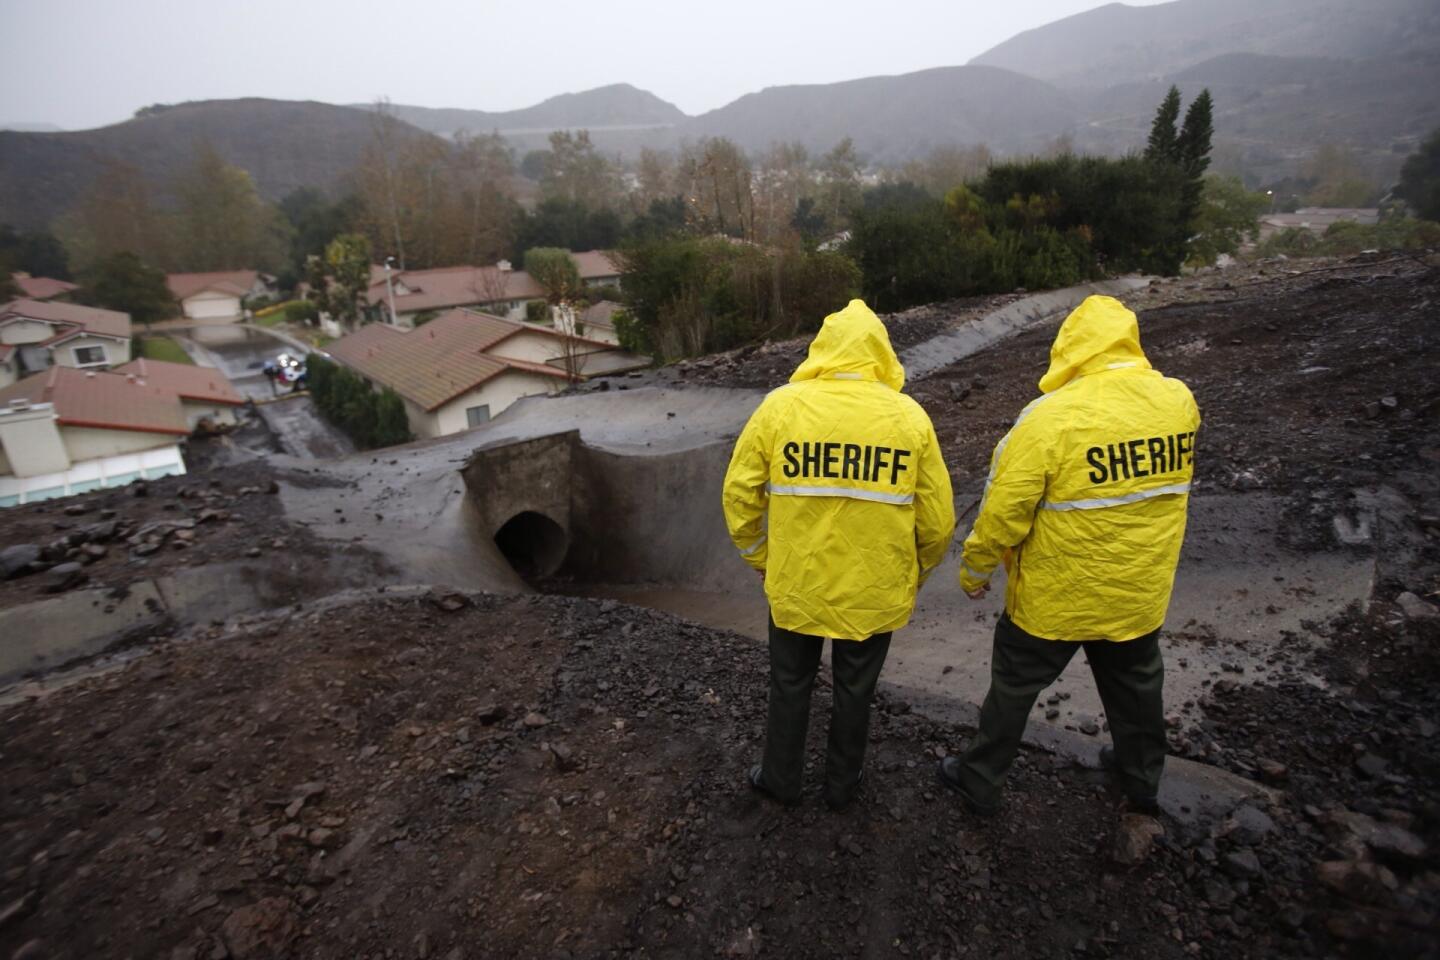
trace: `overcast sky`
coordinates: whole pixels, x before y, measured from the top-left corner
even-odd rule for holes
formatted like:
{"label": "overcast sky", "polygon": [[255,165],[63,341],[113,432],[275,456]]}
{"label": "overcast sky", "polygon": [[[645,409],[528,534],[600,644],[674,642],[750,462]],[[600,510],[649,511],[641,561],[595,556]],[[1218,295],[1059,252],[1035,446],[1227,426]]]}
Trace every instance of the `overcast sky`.
{"label": "overcast sky", "polygon": [[250,96],[352,103],[388,96],[394,103],[493,110],[522,108],[556,95],[624,81],[651,92],[694,115],[766,86],[827,82],[960,64],[1018,32],[1103,4],[1098,0],[652,0],[551,0],[544,2],[477,0],[232,0],[0,0],[0,123],[46,122],[77,130],[121,121],[146,104]]}

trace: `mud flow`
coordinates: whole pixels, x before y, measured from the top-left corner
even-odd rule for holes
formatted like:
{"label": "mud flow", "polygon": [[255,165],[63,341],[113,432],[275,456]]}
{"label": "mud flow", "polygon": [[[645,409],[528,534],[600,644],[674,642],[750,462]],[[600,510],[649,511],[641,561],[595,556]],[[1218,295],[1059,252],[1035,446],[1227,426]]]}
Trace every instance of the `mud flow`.
{"label": "mud flow", "polygon": [[935,782],[935,763],[964,747],[987,685],[991,637],[1004,590],[972,604],[955,587],[958,548],[929,580],[885,667],[860,801],[837,815],[818,796],[831,691],[824,669],[816,686],[804,802],[792,811],[770,805],[743,785],[761,751],[767,699],[766,598],[724,531],[719,489],[735,438],[757,404],[805,355],[803,341],[763,345],[520,403],[465,434],[320,462],[270,454],[144,485],[0,511],[0,549],[15,565],[0,589],[0,957],[442,957],[1201,957],[1436,957],[1440,919],[1440,395],[1440,258],[1433,254],[1255,265],[1210,275],[932,305],[885,319],[912,375],[906,389],[931,414],[962,510],[981,494],[991,449],[1033,395],[1059,319],[1089,292],[1108,291],[1136,307],[1150,362],[1191,385],[1203,413],[1187,539],[1164,636],[1169,747],[1159,821],[1126,816],[1096,758],[1110,731],[1082,659],[1039,699],[998,817],[975,819]]}

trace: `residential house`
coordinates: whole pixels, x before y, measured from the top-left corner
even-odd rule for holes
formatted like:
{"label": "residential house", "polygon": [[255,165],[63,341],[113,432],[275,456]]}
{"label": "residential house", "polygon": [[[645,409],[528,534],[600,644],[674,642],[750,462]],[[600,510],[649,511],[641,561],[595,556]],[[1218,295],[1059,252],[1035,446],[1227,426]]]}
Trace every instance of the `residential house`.
{"label": "residential house", "polygon": [[198,427],[232,425],[239,422],[239,412],[247,401],[217,368],[139,358],[114,369],[114,373],[131,377],[143,386],[151,386],[178,397],[184,414],[187,427],[192,431]]}
{"label": "residential house", "polygon": [[244,318],[244,300],[268,295],[273,292],[274,278],[254,270],[239,270],[198,273],[176,273],[167,275],[167,284],[173,297],[180,304],[184,318],[213,322],[235,322]]}
{"label": "residential house", "polygon": [[[553,330],[463,308],[443,313],[419,327],[407,330],[382,323],[371,324],[325,347],[330,356],[365,378],[373,387],[391,389],[403,400],[411,431],[421,439],[451,434],[485,423],[524,396],[554,393],[584,374],[586,366],[618,363],[633,368],[648,364],[648,358],[623,353],[600,341],[569,337]],[[567,350],[578,370],[567,372]]]}
{"label": "residential house", "polygon": [[578,326],[572,330],[566,323],[561,323],[561,329],[591,339],[615,345],[620,344],[614,321],[615,314],[624,309],[621,304],[608,300],[602,300],[580,311],[575,318]]}
{"label": "residential house", "polygon": [[1377,225],[1379,218],[1379,208],[1330,208],[1307,207],[1298,209],[1293,213],[1267,213],[1259,218],[1259,240],[1263,241],[1272,235],[1285,229],[1302,228],[1321,236],[1332,224],[1339,222],[1353,222],[1365,225]]}
{"label": "residential house", "polygon": [[[546,300],[548,292],[526,272],[513,270],[509,261],[503,260],[489,267],[463,266],[418,270],[391,270],[388,290],[384,267],[373,265],[366,295],[370,317],[375,320],[389,320],[390,299],[392,294],[396,325],[408,328],[440,311],[456,308],[471,308],[512,320],[524,320],[527,303]],[[591,288],[617,284],[621,272],[607,252],[587,251],[570,254],[575,261],[584,287]]]}
{"label": "residential house", "polygon": [[[394,299],[395,325],[409,329],[443,311],[459,308],[471,308],[512,320],[524,319],[527,302],[545,300],[547,294],[527,272],[511,270],[508,260],[484,267],[465,266],[391,272],[390,283]],[[373,267],[366,297],[371,319],[389,321],[390,296],[383,269]]]}
{"label": "residential house", "polygon": [[604,251],[585,251],[571,254],[572,258],[576,263],[583,285],[587,288],[593,288],[619,285],[621,274],[620,268],[612,253]]}
{"label": "residential house", "polygon": [[126,484],[134,480],[186,473],[180,445],[191,431],[179,396],[133,376],[57,365],[0,389],[0,506],[9,506]]}
{"label": "residential house", "polygon": [[126,313],[62,302],[21,299],[0,306],[0,387],[56,365],[84,369],[103,369],[130,361],[131,352],[131,319]]}
{"label": "residential house", "polygon": [[45,277],[32,277],[29,273],[16,272],[11,275],[23,298],[37,301],[52,300],[66,300],[78,288],[76,284],[61,280]]}

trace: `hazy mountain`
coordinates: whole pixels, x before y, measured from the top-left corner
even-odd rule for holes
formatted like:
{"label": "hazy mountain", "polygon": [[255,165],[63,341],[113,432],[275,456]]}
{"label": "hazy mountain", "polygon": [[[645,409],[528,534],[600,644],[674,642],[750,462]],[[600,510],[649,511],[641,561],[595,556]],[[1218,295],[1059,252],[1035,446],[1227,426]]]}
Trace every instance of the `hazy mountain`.
{"label": "hazy mountain", "polygon": [[773,142],[798,140],[814,151],[827,150],[845,136],[851,136],[861,153],[878,161],[902,160],[940,143],[987,143],[1001,151],[1037,148],[1066,129],[1075,121],[1076,105],[1051,85],[993,67],[960,66],[934,69],[896,76],[874,77],[831,84],[775,87],[745,96],[724,107],[702,115],[683,128],[685,134],[729,137],[747,149],[762,149]]}
{"label": "hazy mountain", "polygon": [[[1390,178],[1421,137],[1440,123],[1440,4],[1432,0],[1177,0],[1147,8],[1112,4],[1017,35],[965,65],[835,83],[767,88],[693,119],[655,95],[624,83],[551,98],[530,108],[503,112],[394,106],[412,136],[500,130],[518,153],[543,146],[553,129],[589,129],[599,149],[632,157],[644,146],[669,147],[705,136],[726,136],[752,151],[796,139],[818,154],[849,135],[869,162],[898,163],[942,144],[986,144],[1001,154],[1035,151],[1068,133],[1079,149],[1116,154],[1142,145],[1155,108],[1173,81],[1188,100],[1206,86],[1216,97],[1216,169],[1246,172],[1253,181],[1293,175],[1321,143],[1348,146],[1374,178]],[[300,185],[333,190],[356,163],[371,135],[370,106],[248,99],[180,104],[104,129],[75,132],[0,132],[0,222],[39,227],[71,206],[110,157],[134,164],[160,188],[189,163],[196,141],[209,140],[226,159],[250,171],[265,198],[276,199]]]}
{"label": "hazy mountain", "polygon": [[1395,177],[1401,162],[1428,132],[1440,126],[1440,100],[1432,92],[1440,88],[1440,58],[1415,55],[1356,60],[1233,53],[1212,58],[1160,79],[1117,84],[1087,98],[1089,120],[1077,130],[1076,143],[1082,149],[1113,151],[1142,145],[1159,102],[1172,82],[1179,86],[1186,102],[1207,87],[1215,99],[1216,162],[1219,169],[1242,170],[1256,182],[1295,174],[1303,159],[1323,144],[1344,145],[1375,180]]}
{"label": "hazy mountain", "polygon": [[[686,120],[687,116],[677,107],[644,90],[623,83],[552,97],[532,107],[512,111],[490,112],[478,110],[391,105],[397,116],[421,129],[445,136],[453,136],[457,131],[482,134],[498,131],[505,135],[547,134],[553,130],[587,128],[593,130],[646,128],[673,126]],[[355,105],[367,110],[370,105]]]}
{"label": "hazy mountain", "polygon": [[1433,0],[1175,0],[1169,3],[1138,7],[1113,3],[1023,32],[971,60],[971,64],[1001,67],[1042,79],[1104,88],[1123,82],[1158,78],[1231,52],[1307,57],[1374,58],[1440,51],[1440,5]]}
{"label": "hazy mountain", "polygon": [[[165,108],[118,124],[92,130],[60,133],[0,132],[0,221],[26,228],[42,226],[72,206],[110,158],[134,165],[161,191],[192,161],[194,145],[207,140],[227,161],[249,171],[263,197],[274,201],[300,185],[332,190],[355,165],[371,135],[371,117],[350,108],[315,102],[242,99],[192,102]],[[407,126],[414,136],[430,135]]]}

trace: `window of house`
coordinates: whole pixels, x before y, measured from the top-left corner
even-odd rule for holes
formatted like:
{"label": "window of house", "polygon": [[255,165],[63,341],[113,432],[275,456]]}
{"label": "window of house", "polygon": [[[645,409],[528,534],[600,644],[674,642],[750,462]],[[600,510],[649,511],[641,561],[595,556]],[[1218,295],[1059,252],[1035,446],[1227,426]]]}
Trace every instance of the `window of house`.
{"label": "window of house", "polygon": [[468,427],[475,427],[487,422],[490,418],[489,404],[466,408],[467,424]]}
{"label": "window of house", "polygon": [[74,347],[72,351],[77,367],[109,363],[104,347],[100,345]]}

